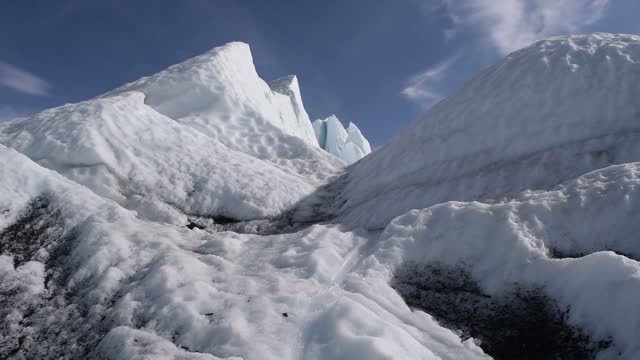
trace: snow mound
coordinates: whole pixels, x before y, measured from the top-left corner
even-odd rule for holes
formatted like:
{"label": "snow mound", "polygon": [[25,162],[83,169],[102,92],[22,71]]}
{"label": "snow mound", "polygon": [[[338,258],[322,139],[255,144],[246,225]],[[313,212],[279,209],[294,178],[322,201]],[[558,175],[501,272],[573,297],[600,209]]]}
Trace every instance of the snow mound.
{"label": "snow mound", "polygon": [[[263,236],[223,232],[213,234],[140,219],[131,212],[50,170],[41,167],[23,155],[0,145],[1,177],[0,206],[0,289],[4,295],[0,309],[0,352],[14,354],[15,358],[184,359],[387,359],[391,357],[434,359],[482,359],[486,357],[472,341],[462,342],[452,331],[442,328],[427,315],[411,312],[384,279],[348,278],[350,271],[359,267],[359,261],[370,245],[367,238],[336,225],[316,225],[294,234]],[[44,240],[31,246],[12,247],[13,244],[29,245],[34,238]]]}
{"label": "snow mound", "polygon": [[312,127],[303,105],[296,76],[278,80],[275,92],[257,76],[248,45],[241,43],[230,43],[153,75],[129,84],[92,100],[48,110],[31,117],[0,124],[0,143],[22,152],[41,165],[54,170],[151,220],[185,225],[188,216],[193,216],[247,220],[274,216],[283,212],[341,170],[344,165],[318,147]]}
{"label": "snow mound", "polygon": [[594,34],[553,38],[541,41],[514,53],[465,84],[456,92],[430,109],[420,121],[404,131],[389,144],[357,164],[349,171],[345,187],[334,203],[333,213],[345,215],[345,222],[381,229],[392,218],[414,208],[421,208],[451,200],[469,201],[494,199],[515,194],[526,189],[546,189],[590,171],[612,165],[640,160],[640,76],[640,36],[629,35]]}
{"label": "snow mound", "polygon": [[183,125],[157,112],[146,104],[144,93],[129,92],[47,110],[30,118],[0,124],[0,142],[21,152],[39,163],[91,189],[100,195],[115,201],[149,219],[185,225],[187,215],[241,219],[253,219],[277,215],[314,190],[314,186],[303,178],[273,165],[227,147],[188,126]]}
{"label": "snow mound", "polygon": [[567,311],[569,323],[585,330],[594,338],[611,340],[610,348],[601,353],[602,358],[635,359],[640,352],[637,335],[640,330],[640,312],[636,305],[640,299],[640,257],[640,244],[636,240],[640,225],[638,218],[640,207],[640,162],[614,166],[587,174],[555,190],[547,192],[526,192],[508,202],[495,204],[475,202],[449,202],[421,210],[413,210],[392,221],[385,229],[368,262],[372,273],[383,271],[389,279],[398,268],[407,263],[436,265],[440,267],[461,268],[468,272],[486,296],[503,296],[514,288],[537,288],[558,302],[563,312]]}
{"label": "snow mound", "polygon": [[140,79],[110,92],[106,96],[132,91],[145,93],[145,103],[160,113],[182,124],[193,128],[233,149],[273,163],[285,171],[304,176],[315,182],[323,180],[339,168],[339,163],[318,149],[312,126],[303,104],[297,79],[294,75],[275,82],[274,91],[257,74],[248,44],[234,42],[214,49],[151,76]]}
{"label": "snow mound", "polygon": [[371,152],[371,148],[369,143],[355,124],[350,122],[346,131],[338,118],[334,115],[325,119],[313,121],[313,129],[320,147],[348,164],[351,164],[359,160]]}

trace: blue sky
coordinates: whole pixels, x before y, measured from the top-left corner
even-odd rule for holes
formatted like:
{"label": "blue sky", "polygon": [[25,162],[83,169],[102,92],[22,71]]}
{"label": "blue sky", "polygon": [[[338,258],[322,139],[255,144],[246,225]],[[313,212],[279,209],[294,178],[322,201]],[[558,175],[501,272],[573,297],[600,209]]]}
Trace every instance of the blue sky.
{"label": "blue sky", "polygon": [[65,103],[84,100],[230,41],[238,40],[250,43],[258,72],[266,80],[289,74],[299,75],[305,106],[313,119],[336,113],[344,122],[355,121],[376,147],[384,144],[433,104],[483,68],[497,61],[506,54],[538,39],[553,35],[599,31],[608,32],[640,33],[640,1],[634,0],[343,0],[328,1],[290,0],[3,0],[0,6],[0,119],[23,115]]}

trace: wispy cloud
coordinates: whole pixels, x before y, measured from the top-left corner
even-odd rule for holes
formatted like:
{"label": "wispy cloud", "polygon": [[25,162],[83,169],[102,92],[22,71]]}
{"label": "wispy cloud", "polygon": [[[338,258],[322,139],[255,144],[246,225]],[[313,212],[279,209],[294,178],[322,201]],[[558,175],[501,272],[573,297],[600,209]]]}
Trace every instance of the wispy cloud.
{"label": "wispy cloud", "polygon": [[611,0],[443,0],[447,7],[447,10],[457,29],[469,30],[483,34],[496,48],[503,55],[528,45],[542,38],[554,35],[574,33],[586,26],[593,24],[602,18]]}
{"label": "wispy cloud", "polygon": [[47,96],[50,86],[46,81],[35,75],[25,70],[19,68],[7,63],[0,61],[0,84],[20,92],[36,96]]}
{"label": "wispy cloud", "polygon": [[455,55],[437,65],[427,69],[413,76],[407,81],[406,86],[401,93],[409,99],[418,103],[428,106],[442,99],[443,96],[439,89],[440,89],[441,82],[446,75],[449,69],[454,65],[459,56]]}
{"label": "wispy cloud", "polygon": [[[518,49],[525,47],[540,39],[551,36],[576,33],[593,24],[603,18],[612,0],[438,0],[422,0],[422,10],[429,16],[442,11],[450,17],[453,26],[445,30],[444,35],[446,40],[459,39],[458,44],[466,47],[457,49],[459,53],[474,52],[477,62],[471,66],[484,66],[496,59]],[[447,84],[454,72],[469,66],[469,59],[459,61],[459,56],[452,56],[435,66],[427,69],[411,77],[402,92],[405,97],[417,103],[427,107],[442,99],[451,86]]]}

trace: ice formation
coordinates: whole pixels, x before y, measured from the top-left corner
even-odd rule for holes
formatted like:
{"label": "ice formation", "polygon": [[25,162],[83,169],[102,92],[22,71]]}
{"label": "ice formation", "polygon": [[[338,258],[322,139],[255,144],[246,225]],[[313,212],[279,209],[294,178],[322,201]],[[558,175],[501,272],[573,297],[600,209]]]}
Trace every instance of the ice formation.
{"label": "ice formation", "polygon": [[349,167],[318,147],[335,154],[346,153],[346,163],[371,149],[355,126],[344,129],[336,117],[310,125],[295,76],[265,84],[256,74],[246,44],[232,43],[91,100],[63,106],[0,125],[0,352],[10,359],[482,359],[530,358],[637,359],[640,355],[640,242],[640,165],[639,124],[640,36],[598,34],[547,39],[508,56],[431,109],[424,118],[383,148]]}
{"label": "ice formation", "polygon": [[511,196],[523,190],[548,189],[587,172],[611,165],[640,160],[640,101],[640,40],[638,36],[628,35],[595,34],[587,36],[560,37],[540,41],[527,48],[514,52],[499,63],[487,69],[428,111],[421,120],[404,131],[387,145],[357,164],[347,175],[346,186],[335,202],[333,211],[347,217],[349,222],[373,228],[381,228],[392,219],[412,209],[421,208],[452,200],[464,201],[498,199]]}
{"label": "ice formation", "polygon": [[248,44],[234,42],[214,49],[206,53],[171,67],[154,75],[140,79],[108,93],[106,97],[126,92],[135,91],[145,94],[145,104],[162,114],[181,124],[195,129],[230,148],[272,163],[285,171],[305,177],[316,184],[341,166],[318,148],[312,126],[301,100],[297,79],[292,76],[286,85],[282,82],[273,90],[257,75]]}
{"label": "ice formation", "polygon": [[[275,216],[293,205],[342,167],[340,163],[317,147],[311,124],[301,104],[295,108],[291,99],[273,91],[256,74],[247,44],[232,43],[91,100],[48,110],[30,117],[0,124],[0,142],[21,152],[46,167],[52,169],[149,219],[184,225],[188,216],[228,218],[245,220]],[[288,87],[297,91],[297,83],[291,82]]]}
{"label": "ice formation", "polygon": [[320,147],[348,164],[351,164],[359,160],[371,152],[371,148],[369,143],[356,125],[350,122],[346,130],[335,114],[325,119],[320,119],[313,122],[313,129]]}

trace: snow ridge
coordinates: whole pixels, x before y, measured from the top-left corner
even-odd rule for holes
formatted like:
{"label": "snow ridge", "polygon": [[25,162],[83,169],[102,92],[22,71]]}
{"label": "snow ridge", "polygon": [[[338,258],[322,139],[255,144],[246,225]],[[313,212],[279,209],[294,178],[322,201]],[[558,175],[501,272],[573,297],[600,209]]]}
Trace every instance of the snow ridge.
{"label": "snow ridge", "polygon": [[612,165],[640,160],[640,104],[636,100],[640,95],[640,37],[632,35],[594,34],[581,36],[558,37],[540,41],[508,56],[501,62],[487,69],[428,111],[421,120],[403,132],[382,149],[360,162],[350,171],[345,189],[336,199],[334,212],[347,215],[349,221],[375,228],[382,227],[393,218],[409,210],[452,200],[466,201],[501,198],[528,189],[548,189],[590,171]]}

